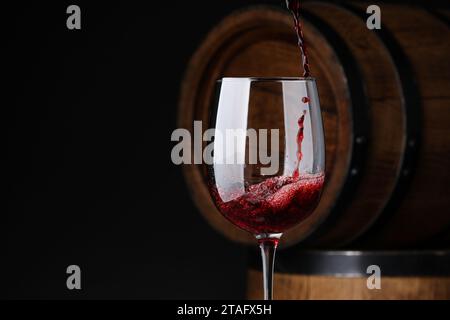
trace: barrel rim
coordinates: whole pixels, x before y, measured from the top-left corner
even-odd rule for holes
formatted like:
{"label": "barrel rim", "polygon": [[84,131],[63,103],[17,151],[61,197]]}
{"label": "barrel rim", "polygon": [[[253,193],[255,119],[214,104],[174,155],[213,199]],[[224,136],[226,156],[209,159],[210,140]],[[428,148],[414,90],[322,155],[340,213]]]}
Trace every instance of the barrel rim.
{"label": "barrel rim", "polygon": [[[380,268],[381,276],[413,277],[416,276],[450,276],[450,250],[445,249],[441,250],[406,250],[402,251],[390,250],[370,251],[348,250],[314,250],[298,251],[294,252],[288,249],[277,254],[277,258],[275,264],[275,269],[278,273],[323,276],[346,277],[367,277],[374,273],[367,268],[374,265]],[[257,251],[252,251],[249,262],[252,269],[260,270],[259,256]]]}

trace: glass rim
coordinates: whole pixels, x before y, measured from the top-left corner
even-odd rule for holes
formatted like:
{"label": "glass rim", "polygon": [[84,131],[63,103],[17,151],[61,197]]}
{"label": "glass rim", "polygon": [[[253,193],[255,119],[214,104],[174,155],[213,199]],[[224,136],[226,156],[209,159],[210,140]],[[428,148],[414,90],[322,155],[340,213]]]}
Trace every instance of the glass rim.
{"label": "glass rim", "polygon": [[266,81],[269,82],[273,82],[300,81],[311,81],[315,82],[316,79],[313,77],[224,77],[217,80],[215,81],[217,82],[221,82],[226,79],[237,80],[238,80],[258,81],[262,82]]}

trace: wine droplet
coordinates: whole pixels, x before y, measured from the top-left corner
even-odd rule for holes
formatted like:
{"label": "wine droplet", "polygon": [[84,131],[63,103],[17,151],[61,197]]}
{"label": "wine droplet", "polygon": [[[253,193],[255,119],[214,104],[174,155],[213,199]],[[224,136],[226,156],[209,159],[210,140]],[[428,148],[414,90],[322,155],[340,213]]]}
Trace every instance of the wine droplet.
{"label": "wine droplet", "polygon": [[302,143],[304,136],[304,121],[306,113],[306,110],[304,110],[301,116],[298,120],[298,125],[299,127],[297,135],[297,162],[296,167],[293,174],[293,178],[298,179],[299,177],[299,168],[300,162],[302,158],[302,153],[301,149]]}
{"label": "wine droplet", "polygon": [[307,97],[303,97],[302,100],[303,103],[307,103],[311,100]]}

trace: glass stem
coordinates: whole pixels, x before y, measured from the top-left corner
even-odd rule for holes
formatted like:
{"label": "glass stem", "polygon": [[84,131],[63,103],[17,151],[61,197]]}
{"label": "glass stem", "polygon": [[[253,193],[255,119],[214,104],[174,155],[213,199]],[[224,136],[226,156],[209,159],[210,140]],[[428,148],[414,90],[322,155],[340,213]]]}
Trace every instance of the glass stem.
{"label": "glass stem", "polygon": [[278,239],[269,238],[267,239],[263,239],[259,240],[260,249],[261,249],[263,269],[264,298],[264,300],[273,300],[273,276],[274,262],[275,254],[278,243]]}

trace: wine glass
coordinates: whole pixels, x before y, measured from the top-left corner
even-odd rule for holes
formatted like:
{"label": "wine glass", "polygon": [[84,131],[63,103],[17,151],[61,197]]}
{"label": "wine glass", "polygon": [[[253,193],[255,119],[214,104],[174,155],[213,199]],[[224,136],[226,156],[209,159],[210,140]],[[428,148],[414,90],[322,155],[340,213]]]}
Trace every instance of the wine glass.
{"label": "wine glass", "polygon": [[221,214],[235,225],[253,234],[258,242],[262,253],[264,293],[264,300],[272,300],[273,272],[275,252],[280,238],[285,231],[299,223],[309,216],[318,204],[324,182],[325,149],[321,114],[315,78],[223,78],[217,82],[217,93],[209,127],[214,130],[211,144],[210,161],[207,167],[209,188],[213,201]]}

